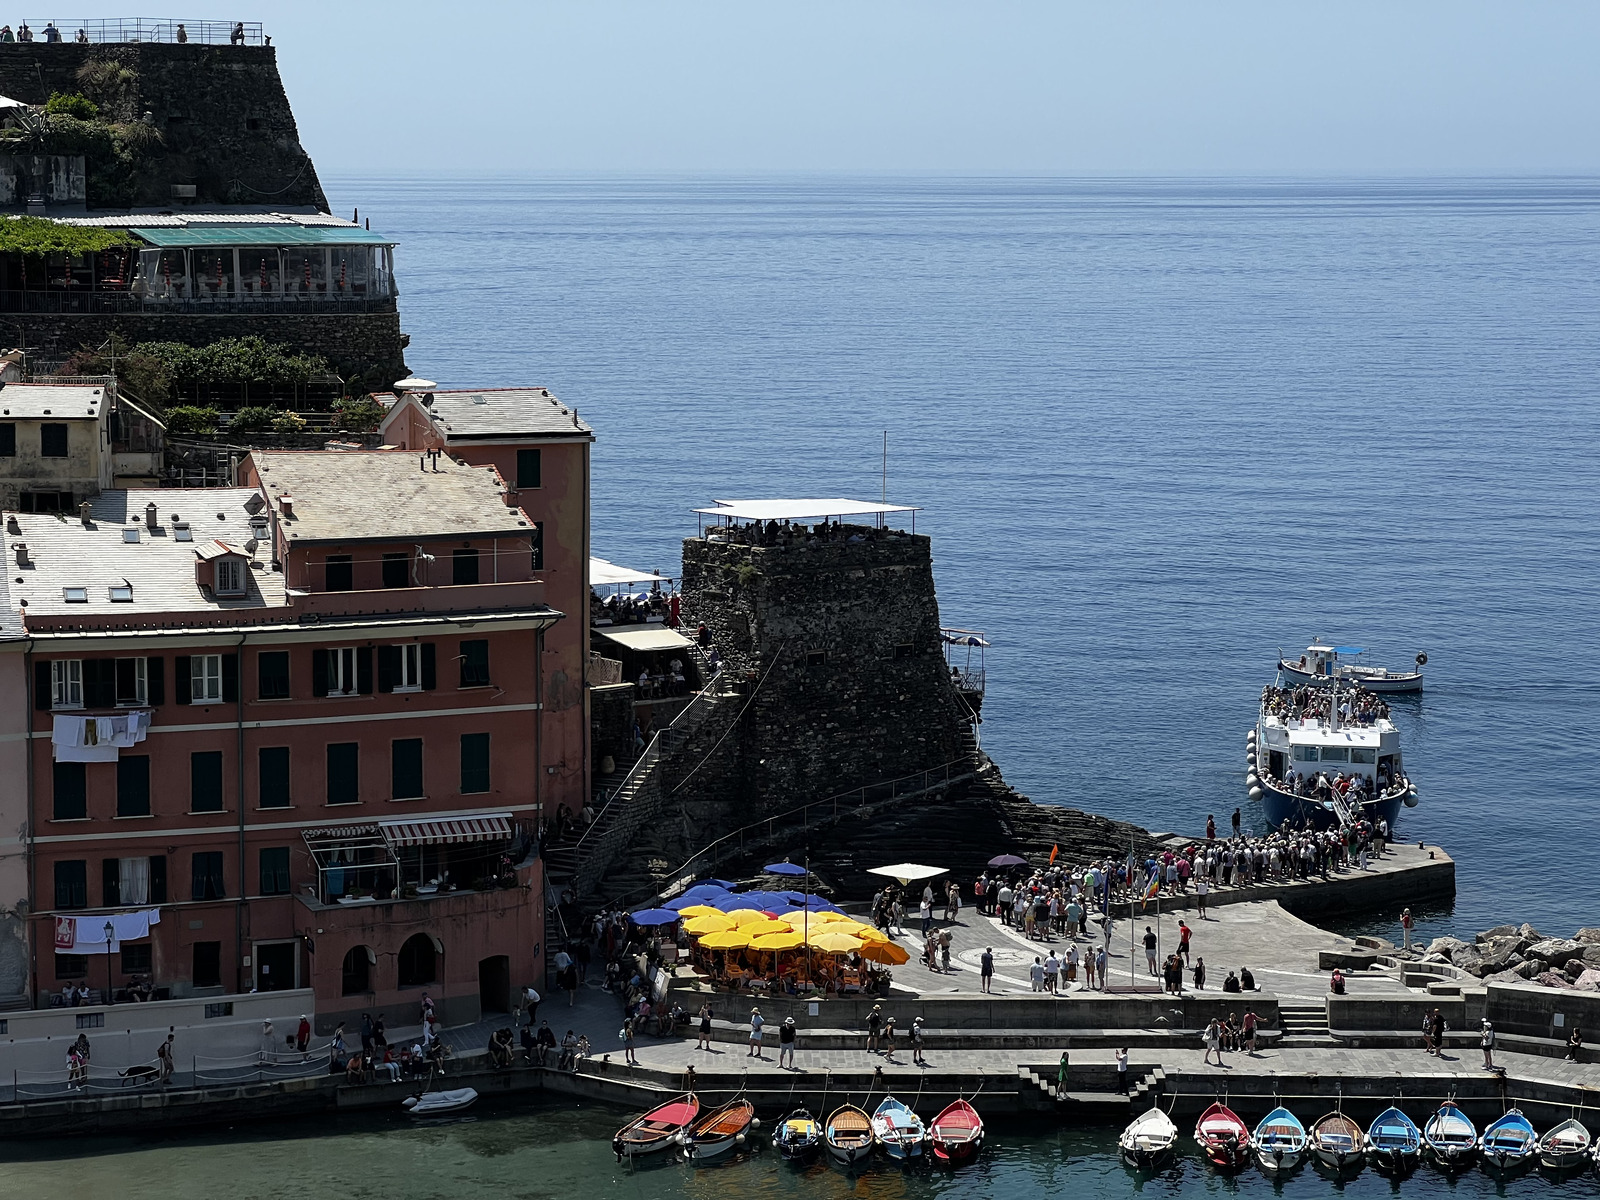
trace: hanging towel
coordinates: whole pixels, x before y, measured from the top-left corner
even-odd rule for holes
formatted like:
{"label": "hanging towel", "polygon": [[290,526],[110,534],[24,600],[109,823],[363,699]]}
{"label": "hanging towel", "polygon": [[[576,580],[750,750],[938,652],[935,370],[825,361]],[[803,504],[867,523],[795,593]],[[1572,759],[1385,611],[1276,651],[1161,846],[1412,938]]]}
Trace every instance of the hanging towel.
{"label": "hanging towel", "polygon": [[77,747],[84,745],[85,727],[85,717],[57,715],[53,718],[52,729],[52,743],[57,746]]}
{"label": "hanging towel", "polygon": [[119,748],[113,745],[62,746],[58,745],[54,747],[54,760],[58,762],[117,762],[119,757]]}
{"label": "hanging towel", "polygon": [[70,952],[75,944],[76,940],[76,919],[69,917],[57,917],[55,923],[55,947],[58,952]]}

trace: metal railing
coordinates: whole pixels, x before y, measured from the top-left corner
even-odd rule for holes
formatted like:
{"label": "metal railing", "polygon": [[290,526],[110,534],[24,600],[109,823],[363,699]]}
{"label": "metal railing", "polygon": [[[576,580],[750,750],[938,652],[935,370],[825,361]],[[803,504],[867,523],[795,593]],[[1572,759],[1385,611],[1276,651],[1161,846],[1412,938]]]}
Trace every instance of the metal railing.
{"label": "metal railing", "polygon": [[47,41],[46,30],[52,25],[60,32],[60,41],[71,42],[81,40],[91,43],[181,43],[266,45],[260,22],[185,20],[134,17],[128,18],[62,20],[58,19],[26,19],[17,32],[21,41],[21,27],[31,30],[33,42]]}
{"label": "metal railing", "polygon": [[263,298],[234,297],[144,298],[117,291],[61,289],[55,290],[0,289],[0,314],[37,314],[214,313],[281,314],[285,312],[314,313],[389,312],[396,311],[396,297],[336,293],[311,296],[290,293]]}

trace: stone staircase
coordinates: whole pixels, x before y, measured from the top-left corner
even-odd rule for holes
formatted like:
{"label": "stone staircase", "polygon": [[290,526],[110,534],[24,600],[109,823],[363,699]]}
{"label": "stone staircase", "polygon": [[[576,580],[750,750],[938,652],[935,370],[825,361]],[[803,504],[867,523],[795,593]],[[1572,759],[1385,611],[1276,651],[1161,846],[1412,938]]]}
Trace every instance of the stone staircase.
{"label": "stone staircase", "polygon": [[1151,1100],[1164,1089],[1166,1077],[1164,1069],[1157,1067],[1146,1073],[1130,1086],[1128,1093],[1109,1091],[1062,1090],[1053,1080],[1054,1068],[1039,1068],[1018,1065],[1019,1086],[1024,1094],[1029,1094],[1035,1089],[1053,1105],[1066,1104],[1102,1109],[1101,1115],[1114,1115],[1143,1111]]}
{"label": "stone staircase", "polygon": [[1332,1046],[1338,1043],[1330,1036],[1326,1004],[1292,1004],[1280,1002],[1278,1008],[1279,1027],[1282,1031],[1282,1044],[1301,1046]]}

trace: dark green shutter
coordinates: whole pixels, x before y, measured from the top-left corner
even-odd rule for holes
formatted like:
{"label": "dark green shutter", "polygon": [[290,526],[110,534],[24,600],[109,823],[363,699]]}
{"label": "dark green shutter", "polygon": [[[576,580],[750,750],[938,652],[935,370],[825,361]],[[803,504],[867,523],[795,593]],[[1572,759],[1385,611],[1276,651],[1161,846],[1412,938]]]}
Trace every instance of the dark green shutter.
{"label": "dark green shutter", "polygon": [[53,816],[55,820],[74,820],[86,818],[86,775],[85,764],[81,762],[53,762]]}
{"label": "dark green shutter", "polygon": [[167,860],[165,855],[152,855],[149,860],[149,903],[154,904],[167,903]]}
{"label": "dark green shutter", "polygon": [[36,661],[34,665],[34,709],[48,711],[53,707],[53,687],[50,661]]}
{"label": "dark green shutter", "polygon": [[103,907],[117,907],[121,905],[120,886],[120,858],[107,858],[102,860],[102,877]]}
{"label": "dark green shutter", "polygon": [[377,655],[378,681],[377,686],[380,693],[393,693],[400,671],[401,647],[393,645],[378,646]]}
{"label": "dark green shutter", "polygon": [[365,695],[373,694],[373,657],[371,647],[364,646],[356,648],[357,686],[357,693]]}
{"label": "dark green shutter", "polygon": [[421,651],[421,685],[424,690],[433,690],[437,687],[436,676],[436,651],[434,643],[423,643]]}
{"label": "dark green shutter", "polygon": [[191,812],[202,813],[220,812],[224,811],[222,753],[218,751],[191,752]]}
{"label": "dark green shutter", "polygon": [[422,739],[400,739],[392,742],[392,799],[415,799],[423,796]]}
{"label": "dark green shutter", "polygon": [[122,755],[117,762],[117,817],[150,816],[150,757],[146,755]]}
{"label": "dark green shutter", "polygon": [[191,656],[179,654],[174,658],[174,702],[181,705],[192,704],[191,670]]}
{"label": "dark green shutter", "polygon": [[221,699],[225,702],[236,702],[239,698],[239,662],[237,653],[221,655],[222,683]]}
{"label": "dark green shutter", "polygon": [[490,788],[490,735],[486,733],[461,734],[460,741],[460,790],[463,794],[488,792]]}
{"label": "dark green shutter", "polygon": [[329,651],[319,648],[312,651],[312,691],[314,697],[326,697],[328,693],[328,657]]}
{"label": "dark green shutter", "polygon": [[152,656],[147,658],[147,702],[150,707],[159,706],[165,703],[164,672],[164,658]]}

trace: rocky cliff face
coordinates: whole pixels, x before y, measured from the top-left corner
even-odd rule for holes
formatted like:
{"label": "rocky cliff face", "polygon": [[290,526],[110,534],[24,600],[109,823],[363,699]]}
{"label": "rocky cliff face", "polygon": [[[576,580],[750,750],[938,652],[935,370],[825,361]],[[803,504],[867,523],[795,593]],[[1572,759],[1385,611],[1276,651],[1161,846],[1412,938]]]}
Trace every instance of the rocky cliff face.
{"label": "rocky cliff face", "polygon": [[325,211],[327,202],[311,160],[299,141],[295,119],[279,75],[275,47],[153,43],[81,45],[37,42],[0,44],[0,95],[41,106],[55,93],[84,95],[100,107],[96,123],[65,124],[50,137],[71,142],[56,149],[87,156],[87,205],[92,209],[205,205],[312,206]]}

